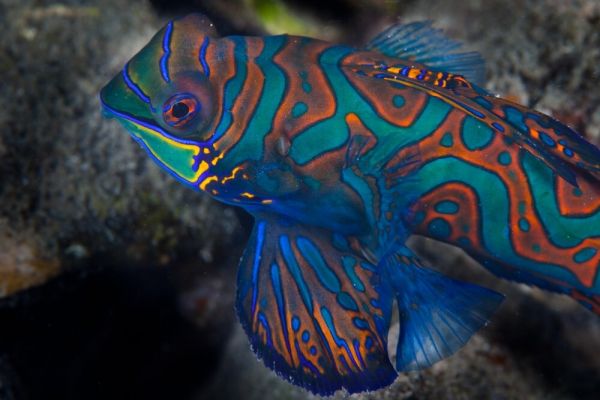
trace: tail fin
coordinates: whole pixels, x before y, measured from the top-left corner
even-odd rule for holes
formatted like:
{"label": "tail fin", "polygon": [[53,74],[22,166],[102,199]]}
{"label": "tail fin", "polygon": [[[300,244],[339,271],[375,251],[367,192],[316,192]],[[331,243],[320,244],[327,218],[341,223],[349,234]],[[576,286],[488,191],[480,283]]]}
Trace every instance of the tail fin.
{"label": "tail fin", "polygon": [[448,278],[434,271],[423,268],[406,247],[401,252],[388,257],[382,261],[385,272],[389,278],[397,299],[400,317],[400,335],[397,347],[396,369],[400,371],[415,370],[428,367],[440,360],[453,354],[465,344],[474,333],[487,324],[489,318],[503,300],[503,295],[482,287]]}

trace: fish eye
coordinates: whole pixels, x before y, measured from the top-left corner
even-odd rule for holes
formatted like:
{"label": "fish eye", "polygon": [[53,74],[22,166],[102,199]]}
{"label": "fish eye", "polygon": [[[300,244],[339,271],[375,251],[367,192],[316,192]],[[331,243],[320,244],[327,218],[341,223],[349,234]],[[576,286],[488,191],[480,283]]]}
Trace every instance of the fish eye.
{"label": "fish eye", "polygon": [[194,120],[202,108],[200,103],[196,97],[188,93],[183,93],[172,96],[164,103],[163,110],[163,118],[165,123],[171,127],[182,128],[186,126],[190,121]]}

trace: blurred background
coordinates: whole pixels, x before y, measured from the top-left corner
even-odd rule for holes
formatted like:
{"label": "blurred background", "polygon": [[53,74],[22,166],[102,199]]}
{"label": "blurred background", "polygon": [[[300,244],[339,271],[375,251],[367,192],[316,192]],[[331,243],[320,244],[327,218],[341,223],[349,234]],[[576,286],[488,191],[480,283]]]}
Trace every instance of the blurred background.
{"label": "blurred background", "polygon": [[[488,90],[552,115],[577,129],[594,143],[600,144],[600,2],[596,0],[315,0],[70,0],[64,1],[0,0],[0,279],[0,400],[75,399],[293,399],[316,398],[276,377],[254,357],[233,311],[236,268],[252,223],[245,214],[186,189],[157,168],[116,122],[102,119],[97,92],[171,17],[202,11],[211,18],[222,35],[295,33],[361,46],[385,26],[396,21],[432,20],[471,49],[480,51],[487,60]],[[600,320],[568,298],[496,280],[458,250],[416,237],[411,244],[423,257],[459,277],[488,286],[507,294],[507,300],[493,321],[458,354],[421,373],[402,374],[390,388],[373,393],[349,396],[338,392],[335,399],[600,399]]]}

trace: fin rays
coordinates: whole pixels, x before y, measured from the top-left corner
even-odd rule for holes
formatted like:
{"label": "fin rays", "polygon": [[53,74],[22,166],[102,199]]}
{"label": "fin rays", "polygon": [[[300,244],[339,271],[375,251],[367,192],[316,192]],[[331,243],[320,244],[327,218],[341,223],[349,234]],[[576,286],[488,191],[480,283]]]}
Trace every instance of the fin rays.
{"label": "fin rays", "polygon": [[396,370],[401,371],[415,370],[428,367],[440,360],[453,354],[465,344],[475,332],[485,325],[503,299],[503,296],[485,288],[448,278],[434,271],[423,268],[407,248],[402,248],[402,255],[395,254],[384,259],[382,265],[390,281],[397,299],[400,316],[400,336],[397,345]]}
{"label": "fin rays", "polygon": [[333,233],[300,224],[280,223],[273,217],[258,220],[240,265],[236,306],[238,315],[255,351],[267,366],[275,370],[281,376],[318,394],[331,394],[342,387],[352,392],[376,389],[390,384],[397,376],[388,358],[386,340],[388,313],[374,305],[392,301],[383,297],[374,287],[375,274],[362,266],[366,261],[345,249],[336,248],[333,244]]}
{"label": "fin rays", "polygon": [[485,77],[485,62],[479,53],[475,52],[453,53],[462,46],[460,42],[447,38],[441,29],[433,29],[431,20],[404,24],[397,24],[393,25],[379,34],[368,43],[367,48],[378,51],[391,57],[403,58],[424,64],[436,70],[462,75],[470,81],[479,85],[483,84]]}

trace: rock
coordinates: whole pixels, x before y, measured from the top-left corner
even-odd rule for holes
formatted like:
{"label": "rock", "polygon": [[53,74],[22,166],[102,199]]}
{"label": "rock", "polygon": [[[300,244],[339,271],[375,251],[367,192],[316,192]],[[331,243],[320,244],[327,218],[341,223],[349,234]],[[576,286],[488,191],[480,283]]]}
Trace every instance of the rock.
{"label": "rock", "polygon": [[[116,123],[102,118],[97,92],[148,39],[162,24],[145,3],[135,4],[113,0],[85,6],[61,5],[38,6],[32,1],[8,2],[0,14],[5,33],[0,40],[0,66],[4,82],[1,94],[0,171],[0,217],[6,222],[0,225],[0,237],[5,226],[27,234],[33,244],[29,246],[38,259],[52,260],[49,265],[37,268],[34,274],[5,277],[6,281],[20,280],[6,294],[41,283],[81,259],[83,255],[128,258],[131,263],[172,262],[175,258],[216,259],[215,253],[232,246],[233,231],[237,231],[237,220],[232,213],[224,213],[224,207],[183,187],[153,165],[146,155]],[[11,274],[19,269],[5,256],[2,267],[3,274]]]}

